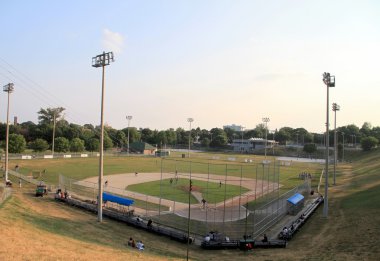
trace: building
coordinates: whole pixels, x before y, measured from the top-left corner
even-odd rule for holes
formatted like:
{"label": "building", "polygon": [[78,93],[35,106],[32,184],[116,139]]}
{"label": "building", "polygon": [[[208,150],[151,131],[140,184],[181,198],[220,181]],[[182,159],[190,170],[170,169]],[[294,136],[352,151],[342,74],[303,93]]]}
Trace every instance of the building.
{"label": "building", "polygon": [[231,124],[233,125],[227,125],[223,126],[223,129],[228,129],[226,128],[236,131],[241,131],[245,128],[243,126],[239,125]]}
{"label": "building", "polygon": [[249,139],[234,139],[231,145],[233,148],[234,152],[253,153],[255,150],[264,149],[265,147],[266,144],[268,150],[268,148],[273,148],[277,142],[273,140],[267,140],[260,138],[251,138]]}
{"label": "building", "polygon": [[133,153],[137,153],[147,155],[155,155],[155,153],[157,150],[157,148],[147,143],[138,141],[139,142],[134,142],[130,144],[130,152]]}

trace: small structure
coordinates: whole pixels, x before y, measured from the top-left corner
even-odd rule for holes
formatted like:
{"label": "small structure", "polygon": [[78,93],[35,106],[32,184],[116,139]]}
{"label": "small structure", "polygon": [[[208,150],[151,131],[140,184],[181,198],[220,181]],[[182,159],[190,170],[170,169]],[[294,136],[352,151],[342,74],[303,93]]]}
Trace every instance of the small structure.
{"label": "small structure", "polygon": [[116,203],[121,205],[128,206],[128,207],[134,203],[134,200],[126,198],[125,198],[111,194],[103,192],[103,201],[108,201]]}
{"label": "small structure", "polygon": [[292,215],[296,215],[299,211],[303,209],[304,205],[304,196],[298,192],[291,197],[287,199],[287,209],[288,214]]}
{"label": "small structure", "polygon": [[274,147],[277,143],[276,141],[272,140],[267,140],[260,138],[251,138],[249,139],[233,139],[233,141],[231,145],[233,148],[234,152],[238,152],[251,153],[257,150],[266,148],[269,149]]}
{"label": "small structure", "polygon": [[130,144],[130,151],[133,153],[137,153],[147,155],[155,155],[156,149],[157,151],[156,147],[153,146],[147,143],[143,142],[134,142]]}

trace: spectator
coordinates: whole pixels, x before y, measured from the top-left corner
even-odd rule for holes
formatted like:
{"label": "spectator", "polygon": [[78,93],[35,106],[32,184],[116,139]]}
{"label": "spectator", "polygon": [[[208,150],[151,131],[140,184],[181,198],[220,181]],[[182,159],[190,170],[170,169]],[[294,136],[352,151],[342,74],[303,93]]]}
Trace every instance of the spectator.
{"label": "spectator", "polygon": [[268,242],[268,239],[266,234],[264,234],[263,237],[262,242]]}
{"label": "spectator", "polygon": [[209,242],[211,239],[209,234],[207,234],[204,239],[205,242]]}
{"label": "spectator", "polygon": [[138,241],[136,245],[136,248],[139,250],[144,250],[144,245],[142,241]]}
{"label": "spectator", "polygon": [[134,241],[132,237],[130,237],[128,242],[128,246],[132,246],[133,243],[134,245]]}
{"label": "spectator", "polygon": [[150,219],[149,218],[147,225],[148,228],[151,228],[152,226],[152,222],[154,222]]}

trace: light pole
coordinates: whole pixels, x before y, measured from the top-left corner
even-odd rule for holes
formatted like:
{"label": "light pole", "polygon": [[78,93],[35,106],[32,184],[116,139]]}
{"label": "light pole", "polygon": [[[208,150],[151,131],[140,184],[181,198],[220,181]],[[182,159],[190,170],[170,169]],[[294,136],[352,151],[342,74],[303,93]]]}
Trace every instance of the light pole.
{"label": "light pole", "polygon": [[323,81],[325,84],[327,88],[327,92],[326,115],[326,153],[325,158],[326,156],[325,165],[325,189],[324,202],[324,206],[323,213],[324,217],[328,217],[328,177],[329,157],[329,88],[331,87],[335,87],[335,76],[331,76],[330,73],[325,72],[323,75]]}
{"label": "light pole", "polygon": [[188,148],[188,158],[190,158],[190,154],[191,142],[190,143],[191,139],[191,123],[195,120],[192,118],[188,118],[187,120],[189,123],[189,133]]}
{"label": "light pole", "polygon": [[241,152],[243,155],[244,149],[244,144],[243,146],[244,142],[243,140],[244,138],[244,128],[246,127],[241,126],[240,130],[241,128]]}
{"label": "light pole", "polygon": [[265,139],[265,160],[266,162],[267,143],[267,137],[268,129],[267,125],[270,120],[268,117],[264,117],[263,119],[262,117],[263,122],[265,122],[266,129],[265,132],[266,130],[265,136],[266,134]]}
{"label": "light pole", "polygon": [[336,111],[338,111],[340,110],[340,106],[336,103],[333,103],[333,105],[332,109],[334,112],[334,170],[333,181],[333,185],[336,185],[336,174],[337,156],[337,137],[336,120]]}
{"label": "light pole", "polygon": [[54,152],[55,140],[55,136],[56,120],[56,111],[54,111],[53,118],[53,130],[52,145],[52,154],[54,158]]}
{"label": "light pole", "polygon": [[8,93],[7,113],[7,117],[6,136],[6,142],[5,161],[5,177],[6,183],[8,180],[8,168],[9,170],[8,162],[8,158],[9,140],[9,114],[10,96],[10,92],[11,94],[14,90],[14,84],[12,83],[8,83],[7,85],[3,86],[3,91]]}
{"label": "light pole", "polygon": [[342,145],[342,162],[344,162],[344,141],[345,143],[344,137],[345,133],[343,131],[342,134],[342,140],[343,138]]}
{"label": "light pole", "polygon": [[129,146],[129,136],[130,138],[129,133],[130,122],[132,118],[132,116],[126,116],[127,121],[128,119],[128,123],[127,134],[128,132],[127,137],[127,156],[129,156],[130,147]]}
{"label": "light pole", "polygon": [[112,52],[107,53],[103,52],[103,54],[98,55],[92,58],[92,67],[99,68],[97,67],[102,67],[102,83],[101,106],[101,127],[100,144],[99,167],[99,175],[98,184],[99,188],[98,195],[98,221],[102,223],[102,214],[103,194],[102,196],[103,190],[103,158],[104,136],[104,90],[105,66],[109,65],[110,63],[114,61],[114,57]]}

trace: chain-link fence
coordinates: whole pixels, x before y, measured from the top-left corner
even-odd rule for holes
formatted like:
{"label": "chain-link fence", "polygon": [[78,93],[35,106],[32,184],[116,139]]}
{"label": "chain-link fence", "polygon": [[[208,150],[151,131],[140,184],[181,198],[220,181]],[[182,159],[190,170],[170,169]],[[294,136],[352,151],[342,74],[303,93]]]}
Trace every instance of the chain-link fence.
{"label": "chain-link fence", "polygon": [[[232,238],[240,238],[245,235],[255,238],[285,215],[287,211],[286,200],[297,192],[302,193],[306,195],[309,189],[309,183],[305,180],[298,186],[283,194],[280,193],[280,163],[275,161],[264,164],[221,164],[205,163],[168,159],[161,159],[161,173],[154,173],[126,174],[126,179],[134,180],[126,185],[120,181],[117,187],[109,184],[104,187],[105,191],[135,200],[133,207],[135,214],[147,219],[151,219],[156,223],[187,232],[189,216],[191,234],[200,236],[212,231],[216,231]],[[85,200],[96,202],[98,193],[98,183],[86,181],[76,181],[61,175],[59,180],[61,189],[67,190],[72,196]]]}

